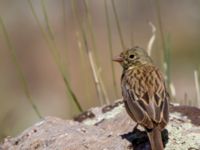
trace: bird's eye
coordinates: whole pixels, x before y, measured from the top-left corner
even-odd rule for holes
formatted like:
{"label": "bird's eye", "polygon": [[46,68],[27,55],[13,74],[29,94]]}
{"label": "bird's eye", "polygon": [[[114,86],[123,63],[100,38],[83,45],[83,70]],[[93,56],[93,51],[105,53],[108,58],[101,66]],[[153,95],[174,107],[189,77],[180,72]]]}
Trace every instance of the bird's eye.
{"label": "bird's eye", "polygon": [[132,53],[129,57],[129,58],[133,59],[135,57]]}

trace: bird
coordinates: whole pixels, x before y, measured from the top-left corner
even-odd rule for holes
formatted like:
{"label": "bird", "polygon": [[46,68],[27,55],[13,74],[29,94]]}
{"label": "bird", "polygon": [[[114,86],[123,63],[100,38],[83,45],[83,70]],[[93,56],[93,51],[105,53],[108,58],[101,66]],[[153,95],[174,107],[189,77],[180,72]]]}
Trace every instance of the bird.
{"label": "bird", "polygon": [[144,49],[137,46],[126,50],[122,51],[119,56],[116,57],[112,60],[118,62],[122,66],[123,70],[121,77],[121,87],[123,99],[126,111],[131,118],[137,123],[136,128],[138,124],[143,127],[147,133],[150,143],[152,150],[163,150],[164,148],[162,140],[161,131],[165,128],[169,121],[169,101],[170,97],[167,90],[165,83],[164,76],[158,67],[154,64],[152,59]]}

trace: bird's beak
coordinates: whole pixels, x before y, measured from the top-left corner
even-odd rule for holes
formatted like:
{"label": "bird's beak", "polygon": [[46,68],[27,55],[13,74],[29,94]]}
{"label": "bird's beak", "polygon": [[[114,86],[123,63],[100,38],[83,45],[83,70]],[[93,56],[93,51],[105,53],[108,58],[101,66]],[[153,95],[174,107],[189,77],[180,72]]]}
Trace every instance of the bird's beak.
{"label": "bird's beak", "polygon": [[111,60],[117,62],[121,63],[123,60],[123,58],[119,56],[116,57]]}

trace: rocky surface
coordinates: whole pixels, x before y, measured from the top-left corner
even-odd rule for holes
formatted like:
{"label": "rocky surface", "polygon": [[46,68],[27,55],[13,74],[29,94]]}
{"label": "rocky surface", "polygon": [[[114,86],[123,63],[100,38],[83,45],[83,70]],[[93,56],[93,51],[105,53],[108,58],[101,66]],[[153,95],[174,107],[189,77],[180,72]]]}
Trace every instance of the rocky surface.
{"label": "rocky surface", "polygon": [[[148,140],[145,133],[140,126],[135,132],[132,133],[133,127],[137,124],[131,120],[124,110],[124,106],[122,101],[118,101],[112,105],[99,108],[94,108],[78,116],[73,120],[63,120],[58,118],[52,117],[47,117],[26,130],[18,136],[13,138],[6,138],[0,146],[0,150],[65,150],[125,150],[129,149],[140,150],[149,150],[150,146]],[[168,129],[163,131],[163,140],[166,145],[166,150],[200,150],[200,110],[194,107],[174,105],[171,105],[170,121],[167,127]]]}

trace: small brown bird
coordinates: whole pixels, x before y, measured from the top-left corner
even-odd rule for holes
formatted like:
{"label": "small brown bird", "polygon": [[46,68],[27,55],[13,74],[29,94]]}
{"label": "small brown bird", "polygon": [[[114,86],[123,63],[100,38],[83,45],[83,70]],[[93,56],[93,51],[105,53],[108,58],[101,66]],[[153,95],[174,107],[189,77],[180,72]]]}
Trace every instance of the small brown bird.
{"label": "small brown bird", "polygon": [[169,115],[168,106],[169,96],[166,90],[164,79],[162,74],[158,68],[153,64],[152,60],[144,49],[137,47],[123,51],[119,56],[112,60],[118,62],[119,62],[123,68],[123,72],[121,78],[121,82],[122,94],[124,101],[126,110],[130,117],[138,124],[145,128],[148,135],[152,150],[163,150],[163,144],[161,136],[161,132],[167,124],[169,119]]}

